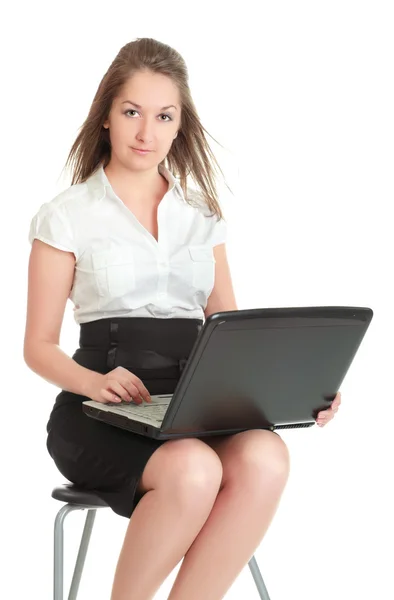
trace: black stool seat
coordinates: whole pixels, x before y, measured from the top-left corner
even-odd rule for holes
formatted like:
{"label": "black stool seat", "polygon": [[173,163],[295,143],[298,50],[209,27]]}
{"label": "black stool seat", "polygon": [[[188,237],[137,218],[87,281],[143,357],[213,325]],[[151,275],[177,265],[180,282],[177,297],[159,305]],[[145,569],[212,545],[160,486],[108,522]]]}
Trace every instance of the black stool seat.
{"label": "black stool seat", "polygon": [[75,485],[70,483],[61,485],[54,488],[51,495],[55,499],[72,504],[85,505],[93,508],[108,507],[108,504],[94,493],[94,490],[87,490],[79,488]]}

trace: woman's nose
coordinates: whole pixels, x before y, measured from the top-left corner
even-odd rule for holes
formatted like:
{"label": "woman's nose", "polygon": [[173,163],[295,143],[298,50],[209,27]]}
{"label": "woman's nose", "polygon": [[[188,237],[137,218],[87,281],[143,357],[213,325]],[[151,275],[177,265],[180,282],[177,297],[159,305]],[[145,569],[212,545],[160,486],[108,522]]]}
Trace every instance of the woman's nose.
{"label": "woman's nose", "polygon": [[154,127],[152,123],[145,121],[147,122],[141,122],[139,129],[138,134],[139,139],[143,140],[147,145],[154,139]]}

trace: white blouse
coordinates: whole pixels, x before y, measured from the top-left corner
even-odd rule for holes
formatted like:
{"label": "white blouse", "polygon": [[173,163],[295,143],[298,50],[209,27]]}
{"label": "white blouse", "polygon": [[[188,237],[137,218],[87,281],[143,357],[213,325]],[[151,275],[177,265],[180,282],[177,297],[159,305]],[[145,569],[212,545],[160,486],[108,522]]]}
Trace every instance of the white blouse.
{"label": "white blouse", "polygon": [[61,250],[74,253],[76,260],[73,284],[69,297],[74,305],[74,318],[78,324],[109,317],[204,318],[204,310],[214,285],[215,265],[213,247],[226,241],[227,223],[212,216],[198,191],[191,189],[188,195],[192,200],[193,206],[186,202],[179,182],[165,166],[159,164],[159,170],[169,182],[169,188],[158,207],[158,242],[146,229],[115,193],[101,165],[85,182],[73,185],[40,207],[30,224],[29,243],[36,238]]}

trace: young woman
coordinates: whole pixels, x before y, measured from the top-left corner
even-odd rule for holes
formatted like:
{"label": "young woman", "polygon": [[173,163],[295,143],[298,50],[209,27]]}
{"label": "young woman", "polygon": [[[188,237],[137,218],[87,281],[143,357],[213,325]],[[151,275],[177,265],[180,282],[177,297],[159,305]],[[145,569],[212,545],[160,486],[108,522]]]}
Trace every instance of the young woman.
{"label": "young woman", "polygon": [[[213,312],[237,309],[225,250],[226,228],[217,198],[212,162],[218,165],[209,147],[189,90],[187,68],[181,56],[173,48],[152,39],[142,38],[123,46],[101,81],[88,115],[66,161],[74,166],[71,186],[41,207],[31,222],[28,304],[24,356],[29,368],[61,388],[47,423],[47,449],[61,473],[71,482],[96,491],[116,513],[130,519],[115,574],[111,600],[149,600],[184,556],[169,600],[220,600],[257,549],[276,511],[289,474],[289,452],[279,434],[255,429],[229,436],[157,441],[90,419],[81,409],[81,401],[88,399],[104,402],[149,400],[149,394],[174,392],[183,361],[188,357],[204,319]],[[58,347],[67,298],[73,301],[76,321],[80,326],[79,347],[71,358]],[[339,398],[320,418],[328,421],[337,409]],[[190,173],[200,189],[192,189],[185,183]]]}

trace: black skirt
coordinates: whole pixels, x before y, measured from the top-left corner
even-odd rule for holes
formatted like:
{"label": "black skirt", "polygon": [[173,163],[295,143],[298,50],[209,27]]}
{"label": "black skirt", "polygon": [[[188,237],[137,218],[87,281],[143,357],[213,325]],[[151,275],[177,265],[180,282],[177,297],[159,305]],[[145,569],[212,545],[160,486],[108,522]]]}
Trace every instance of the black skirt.
{"label": "black skirt", "polygon": [[[119,515],[129,518],[142,496],[136,490],[146,464],[152,454],[165,440],[154,440],[99,421],[83,413],[81,403],[89,397],[62,390],[57,396],[47,424],[47,449],[61,474],[68,480],[85,489],[93,490]],[[160,393],[173,393],[181,373],[203,324],[201,319],[109,318],[81,324],[79,346],[72,357],[77,363],[87,368],[104,374],[122,365],[139,377],[152,395]]]}

